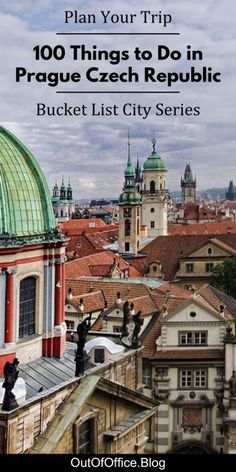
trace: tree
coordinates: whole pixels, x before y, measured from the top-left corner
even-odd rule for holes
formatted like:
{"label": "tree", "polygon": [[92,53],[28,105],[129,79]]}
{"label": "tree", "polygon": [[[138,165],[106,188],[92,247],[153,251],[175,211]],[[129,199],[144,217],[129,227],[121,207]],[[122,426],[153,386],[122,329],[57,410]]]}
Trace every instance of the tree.
{"label": "tree", "polygon": [[211,280],[211,285],[215,287],[229,295],[236,298],[236,257],[227,257],[222,264],[218,264],[213,268]]}

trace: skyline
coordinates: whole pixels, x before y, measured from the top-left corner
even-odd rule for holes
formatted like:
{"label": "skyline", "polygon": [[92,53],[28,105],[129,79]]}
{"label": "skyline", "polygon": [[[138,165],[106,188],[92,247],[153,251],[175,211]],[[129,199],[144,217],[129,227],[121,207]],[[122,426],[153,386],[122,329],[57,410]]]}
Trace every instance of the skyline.
{"label": "skyline", "polygon": [[[119,195],[123,184],[123,174],[127,157],[127,132],[130,127],[132,160],[135,165],[137,154],[142,163],[152,151],[151,140],[154,134],[157,141],[156,150],[164,160],[168,171],[168,188],[172,191],[179,190],[179,182],[187,162],[191,163],[192,170],[197,176],[198,190],[214,187],[227,187],[230,179],[236,180],[236,168],[233,162],[236,142],[235,133],[236,92],[233,84],[236,73],[236,64],[232,59],[236,51],[236,44],[234,32],[235,2],[229,0],[223,10],[220,0],[196,3],[183,0],[177,2],[160,0],[157,10],[155,0],[149,2],[148,9],[172,14],[172,23],[167,26],[169,32],[179,31],[181,36],[158,41],[178,49],[189,43],[204,51],[204,64],[222,72],[222,84],[183,84],[180,95],[122,95],[102,94],[95,97],[88,94],[71,96],[56,95],[55,90],[44,84],[15,84],[14,70],[18,65],[30,69],[37,68],[31,51],[36,44],[69,44],[73,39],[54,35],[59,31],[82,31],[99,32],[132,31],[132,25],[80,25],[64,25],[63,12],[65,8],[80,8],[81,12],[99,12],[101,7],[98,1],[79,2],[71,0],[70,5],[64,0],[45,0],[38,2],[32,0],[12,1],[8,4],[0,0],[1,44],[1,62],[5,65],[0,72],[1,90],[1,124],[14,133],[35,154],[52,189],[55,179],[60,180],[63,174],[67,182],[70,176],[76,198],[92,198],[99,196]],[[121,107],[126,103],[151,106],[154,101],[169,106],[201,106],[201,116],[150,116],[146,119],[135,117],[39,117],[35,116],[35,103],[44,102],[51,106],[57,106],[64,103],[89,106],[93,102],[110,106],[115,102]],[[123,1],[114,0],[112,7],[108,1],[103,2],[102,9],[111,9],[115,12],[137,12],[142,6],[142,2],[131,0],[128,5]],[[141,45],[147,49],[157,40],[150,36],[129,37],[130,46]],[[95,41],[103,48],[117,49],[117,36],[103,36]],[[153,31],[164,31],[161,25],[143,25],[138,18],[135,27],[136,32]],[[58,64],[41,63],[36,70],[61,70]],[[119,36],[119,50],[127,48],[127,37]],[[83,37],[83,42],[89,46],[95,43],[94,37]],[[70,71],[77,69],[67,61],[63,65]],[[181,65],[176,63],[172,67],[178,70]],[[116,84],[111,84],[109,90],[115,90]],[[115,65],[115,70],[120,71],[120,65]],[[82,70],[88,64],[82,63]]]}

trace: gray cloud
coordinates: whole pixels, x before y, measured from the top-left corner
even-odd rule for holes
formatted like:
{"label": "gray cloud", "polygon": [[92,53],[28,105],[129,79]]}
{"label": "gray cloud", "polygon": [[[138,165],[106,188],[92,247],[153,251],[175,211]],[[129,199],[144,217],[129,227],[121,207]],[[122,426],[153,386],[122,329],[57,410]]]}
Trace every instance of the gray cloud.
{"label": "gray cloud", "polygon": [[[181,87],[182,93],[178,96],[123,95],[71,96],[56,95],[55,90],[44,84],[16,84],[14,74],[17,65],[33,70],[85,70],[88,64],[73,64],[68,57],[62,65],[55,62],[37,63],[33,60],[32,49],[37,44],[69,44],[73,40],[57,37],[54,32],[65,29],[76,31],[77,25],[63,26],[63,10],[69,7],[65,0],[12,0],[8,2],[0,0],[1,45],[0,56],[3,66],[0,71],[1,123],[15,133],[36,155],[51,186],[64,175],[66,179],[71,178],[76,197],[115,196],[119,194],[123,183],[123,174],[127,153],[127,130],[129,126],[132,138],[132,154],[135,161],[138,152],[141,161],[151,152],[151,137],[156,134],[158,151],[165,160],[169,171],[168,180],[170,189],[178,189],[180,177],[186,162],[190,161],[194,172],[196,172],[199,188],[228,185],[228,180],[236,175],[236,170],[233,158],[235,150],[235,123],[236,105],[235,88],[236,64],[234,60],[236,50],[235,33],[235,18],[236,8],[234,0],[228,0],[223,7],[221,0],[195,1],[181,0],[177,2],[160,0],[157,9],[155,0],[149,2],[148,9],[154,11],[172,12],[174,21],[167,31],[180,31],[181,36],[177,38],[165,38],[162,42],[183,51],[188,43],[204,51],[204,64],[222,72],[222,85],[194,85]],[[157,117],[153,114],[147,121],[137,117],[94,118],[88,117],[35,117],[35,102],[44,102],[51,106],[58,106],[66,101],[72,105],[90,105],[92,101],[109,106],[116,103],[121,107],[127,102],[148,106],[161,102],[167,105],[201,105],[201,117]],[[101,48],[124,49],[140,44],[143,48],[155,50],[155,45],[161,42],[151,37],[121,37],[111,36],[96,40]],[[136,12],[143,8],[142,2],[115,0],[102,2],[102,8],[118,12]],[[101,1],[79,2],[81,12],[95,12],[101,10]],[[182,62],[158,66],[162,70],[185,70],[188,64]],[[105,31],[103,25],[85,25],[86,29]],[[107,63],[98,63],[105,70],[114,70],[113,66]],[[90,46],[95,43],[94,38],[83,38],[83,42]],[[78,9],[78,1],[70,0],[70,9]],[[138,22],[135,31],[144,31],[146,27]],[[148,31],[157,31],[158,26],[150,25]],[[134,84],[129,88],[137,90],[144,87]],[[121,25],[106,28],[121,31]],[[141,70],[143,65],[134,64],[137,70]],[[124,65],[114,67],[118,71],[123,69]],[[113,84],[109,89],[118,89],[117,84]],[[123,30],[131,30],[131,26],[123,26]],[[156,60],[152,65],[157,67]]]}

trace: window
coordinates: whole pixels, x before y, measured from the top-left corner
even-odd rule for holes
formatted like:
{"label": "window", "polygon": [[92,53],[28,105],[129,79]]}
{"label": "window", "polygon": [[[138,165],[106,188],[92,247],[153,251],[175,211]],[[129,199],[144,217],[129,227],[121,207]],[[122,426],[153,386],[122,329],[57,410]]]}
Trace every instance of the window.
{"label": "window", "polygon": [[157,266],[155,265],[153,267],[152,266],[153,272],[157,272]]}
{"label": "window", "polygon": [[150,183],[150,190],[151,194],[153,192],[155,192],[155,181],[152,180]]}
{"label": "window", "polygon": [[155,221],[151,221],[151,227],[152,229],[155,228]]}
{"label": "window", "polygon": [[153,213],[155,212],[155,208],[151,208],[150,212],[151,210],[151,213]]}
{"label": "window", "polygon": [[73,330],[74,329],[74,325],[75,325],[74,321],[68,320],[66,320],[67,329],[72,329]]}
{"label": "window", "polygon": [[202,331],[200,332],[195,331],[191,332],[179,332],[179,344],[182,345],[207,345],[207,331]]}
{"label": "window", "polygon": [[137,235],[139,235],[140,231],[140,221],[141,220],[137,219]]}
{"label": "window", "polygon": [[192,291],[193,289],[191,284],[186,284],[188,285],[184,285],[184,288],[189,291]]}
{"label": "window", "polygon": [[124,208],[124,217],[126,218],[130,218],[131,216],[131,208]]}
{"label": "window", "polygon": [[190,273],[194,271],[194,264],[192,263],[187,263],[186,266],[186,272]]}
{"label": "window", "polygon": [[19,327],[19,338],[21,338],[34,334],[35,332],[36,300],[36,277],[29,277],[22,280],[20,284],[20,292]]}
{"label": "window", "polygon": [[189,315],[191,318],[195,318],[196,316],[196,312],[191,311]]}
{"label": "window", "polygon": [[207,370],[205,369],[187,369],[185,370],[180,370],[179,373],[179,387],[182,388],[200,388],[207,387]]}
{"label": "window", "polygon": [[89,454],[93,452],[91,448],[91,443],[92,443],[91,439],[92,427],[92,419],[88,420],[83,423],[82,424],[79,429],[79,437],[78,454]]}
{"label": "window", "polygon": [[125,252],[129,252],[130,250],[130,243],[129,242],[125,242]]}
{"label": "window", "polygon": [[213,270],[214,264],[212,263],[206,263],[205,267],[205,271],[207,272],[211,272]]}
{"label": "window", "polygon": [[102,348],[96,348],[94,351],[94,363],[104,363],[105,357],[105,350]]}
{"label": "window", "polygon": [[137,211],[137,216],[140,216],[140,211],[138,206]]}
{"label": "window", "polygon": [[[121,333],[122,329],[122,327],[121,326],[117,326],[113,325],[113,333]],[[119,310],[118,313],[119,315]]]}
{"label": "window", "polygon": [[125,219],[125,236],[129,236],[131,233],[131,223],[129,219]]}
{"label": "window", "polygon": [[210,246],[207,250],[207,254],[210,255],[214,254],[213,253],[213,251],[211,247]]}
{"label": "window", "polygon": [[151,388],[151,370],[149,366],[143,366],[142,379],[142,381],[143,385],[149,388]]}

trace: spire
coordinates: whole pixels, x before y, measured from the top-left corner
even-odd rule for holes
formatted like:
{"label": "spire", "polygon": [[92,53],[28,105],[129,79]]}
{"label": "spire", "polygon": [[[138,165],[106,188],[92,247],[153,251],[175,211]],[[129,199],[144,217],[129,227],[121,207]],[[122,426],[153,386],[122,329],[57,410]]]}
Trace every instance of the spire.
{"label": "spire", "polygon": [[127,140],[128,148],[128,156],[127,167],[130,165],[132,165],[131,160],[130,145],[130,136],[129,127],[128,129],[128,142]]}
{"label": "spire", "polygon": [[131,160],[130,142],[130,138],[129,129],[128,132],[128,142],[127,140],[128,148],[128,153],[127,166],[124,173],[125,179],[126,179],[125,186],[135,185],[134,184],[135,170]]}
{"label": "spire", "polygon": [[66,198],[66,188],[64,184],[64,175],[62,178],[62,181],[60,189],[60,199],[62,200]]}
{"label": "spire", "polygon": [[70,179],[69,177],[67,188],[67,200],[72,200],[73,198],[72,193],[72,189],[70,181]]}
{"label": "spire", "polygon": [[155,154],[156,152],[156,140],[154,136],[153,135],[152,142],[153,149],[152,153]]}

